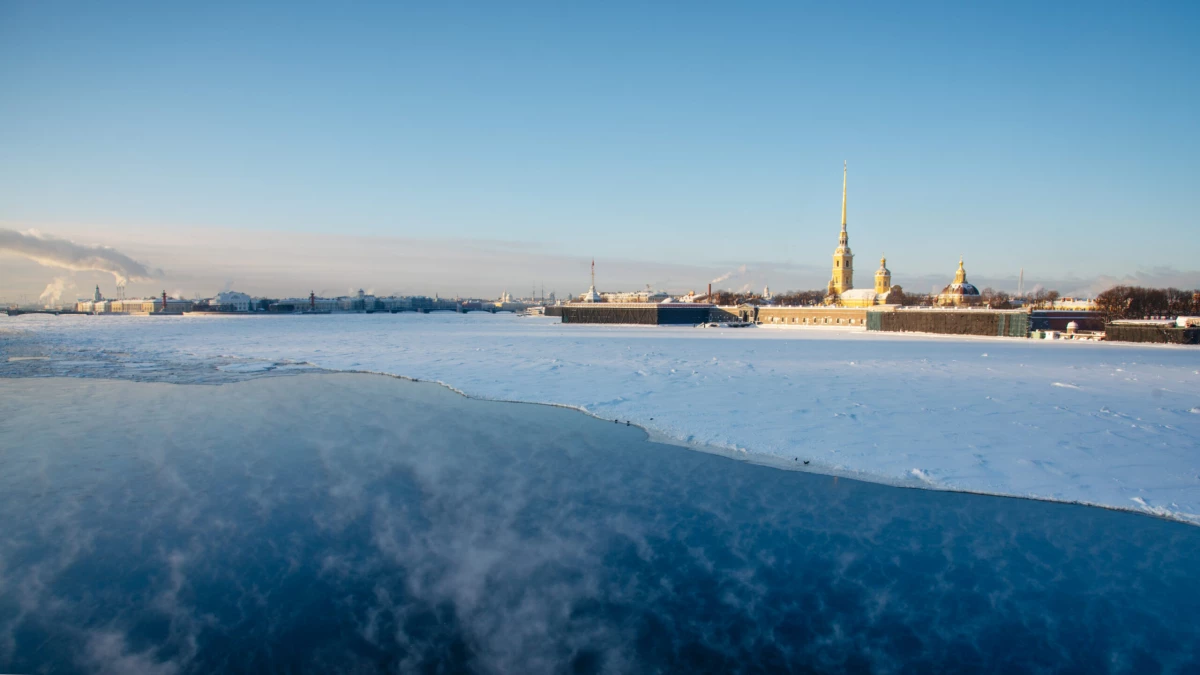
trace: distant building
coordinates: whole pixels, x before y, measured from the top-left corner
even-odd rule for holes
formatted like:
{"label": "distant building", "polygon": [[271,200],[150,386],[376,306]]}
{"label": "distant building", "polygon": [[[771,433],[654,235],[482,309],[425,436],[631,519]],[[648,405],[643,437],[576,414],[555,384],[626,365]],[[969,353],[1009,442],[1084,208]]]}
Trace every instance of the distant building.
{"label": "distant building", "polygon": [[163,299],[160,297],[144,301],[142,307],[147,313],[158,313],[162,312],[171,313],[182,313],[192,310],[194,302],[185,299],[171,298],[166,299],[165,311],[164,306]]}
{"label": "distant building", "polygon": [[937,304],[943,306],[967,306],[979,304],[981,300],[981,293],[976,287],[967,281],[962,258],[960,262],[953,282],[944,288],[937,298]]}
{"label": "distant building", "polygon": [[1069,297],[1064,297],[1054,301],[1053,305],[1053,309],[1058,310],[1094,311],[1098,308],[1094,300]]}
{"label": "distant building", "polygon": [[376,311],[377,307],[377,299],[374,295],[368,294],[362,289],[359,289],[355,295],[339,297],[337,300],[337,309],[341,311]]}
{"label": "distant building", "polygon": [[309,297],[284,298],[268,306],[268,311],[275,313],[301,313],[313,311],[320,312],[330,312],[338,309],[338,299],[317,297],[313,295]]}
{"label": "distant building", "polygon": [[645,290],[629,292],[620,292],[604,293],[600,294],[601,301],[605,302],[620,303],[658,303],[668,298],[668,294],[664,291],[653,291],[648,286]]}
{"label": "distant building", "polygon": [[103,304],[103,299],[98,285],[97,285],[92,299],[78,299],[75,306],[75,311],[89,313],[103,311],[99,309]]}
{"label": "distant building", "polygon": [[[98,313],[131,314],[140,314],[163,313],[164,309],[163,299],[159,297],[151,298],[107,300],[99,303],[94,311]],[[192,301],[181,299],[167,298],[165,313],[182,313],[193,309]]]}
{"label": "distant building", "polygon": [[405,297],[390,296],[376,299],[377,307],[383,311],[394,312],[408,310],[412,309],[412,305],[411,298]]}
{"label": "distant building", "polygon": [[205,301],[206,305],[219,311],[240,312],[246,312],[251,311],[253,303],[252,297],[244,293],[233,291],[223,291],[216,296]]}

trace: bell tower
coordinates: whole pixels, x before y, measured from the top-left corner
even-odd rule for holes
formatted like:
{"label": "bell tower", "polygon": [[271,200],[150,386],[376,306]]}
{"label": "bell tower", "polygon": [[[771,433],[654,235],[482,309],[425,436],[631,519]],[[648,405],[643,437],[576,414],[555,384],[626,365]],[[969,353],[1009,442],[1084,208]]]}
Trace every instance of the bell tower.
{"label": "bell tower", "polygon": [[891,288],[891,276],[890,271],[886,266],[886,256],[881,257],[881,264],[879,269],[875,274],[875,292],[880,295],[888,293]]}
{"label": "bell tower", "polygon": [[842,213],[841,230],[839,237],[839,244],[833,255],[832,275],[828,290],[831,295],[838,294],[853,288],[853,255],[848,244],[846,209],[847,168],[844,161]]}

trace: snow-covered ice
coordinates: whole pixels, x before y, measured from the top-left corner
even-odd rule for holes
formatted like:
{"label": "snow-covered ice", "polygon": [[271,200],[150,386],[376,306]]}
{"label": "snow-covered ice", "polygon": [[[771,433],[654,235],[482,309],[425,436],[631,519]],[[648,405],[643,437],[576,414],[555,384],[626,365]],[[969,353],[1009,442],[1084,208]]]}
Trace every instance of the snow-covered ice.
{"label": "snow-covered ice", "polygon": [[[23,317],[0,319],[0,357],[45,355],[77,363],[100,351],[128,353],[131,365],[158,360],[219,360],[228,373],[268,370],[280,362],[305,362],[331,370],[369,371],[440,382],[474,397],[574,406],[598,417],[641,424],[659,439],[685,443],[757,462],[896,484],[1078,502],[1142,511],[1200,525],[1200,348],[879,334],[832,329],[711,329],[561,325],[554,319],[478,314],[379,314],[266,317]],[[75,370],[86,376],[130,377],[109,367]],[[37,363],[0,359],[0,376]]]}

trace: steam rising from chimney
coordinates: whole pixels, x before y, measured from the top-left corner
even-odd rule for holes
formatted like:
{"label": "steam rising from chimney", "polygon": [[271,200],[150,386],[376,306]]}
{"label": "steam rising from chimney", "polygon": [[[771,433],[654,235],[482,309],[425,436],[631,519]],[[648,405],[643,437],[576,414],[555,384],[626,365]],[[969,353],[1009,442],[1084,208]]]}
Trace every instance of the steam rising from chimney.
{"label": "steam rising from chimney", "polygon": [[747,265],[741,265],[736,269],[726,273],[712,280],[710,283],[715,284],[725,281],[735,276],[745,274],[747,271]]}
{"label": "steam rising from chimney", "polygon": [[48,306],[55,306],[60,305],[64,290],[68,287],[73,287],[73,284],[69,284],[67,278],[63,277],[56,277],[53,282],[47,285],[45,289],[39,297],[39,301]]}

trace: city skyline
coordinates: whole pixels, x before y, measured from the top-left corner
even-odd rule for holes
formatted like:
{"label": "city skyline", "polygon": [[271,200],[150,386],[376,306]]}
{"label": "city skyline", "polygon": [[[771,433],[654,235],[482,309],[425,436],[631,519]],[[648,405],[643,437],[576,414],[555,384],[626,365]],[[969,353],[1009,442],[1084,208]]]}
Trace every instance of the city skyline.
{"label": "city skyline", "polygon": [[[112,247],[163,274],[129,289],[207,294],[231,286],[268,295],[290,289],[376,287],[385,292],[491,294],[542,284],[563,294],[587,288],[587,260],[598,259],[600,285],[613,291],[652,285],[679,293],[735,270],[732,288],[822,288],[838,222],[838,165],[849,160],[849,228],[862,261],[886,254],[898,285],[921,291],[946,284],[963,254],[977,284],[1013,290],[1017,276],[1068,293],[1095,292],[1114,282],[1198,286],[1195,182],[1197,147],[1197,7],[1184,3],[1068,10],[872,6],[864,12],[763,3],[734,10],[635,6],[424,9],[367,6],[337,17],[312,7],[227,10],[133,4],[59,7],[14,3],[0,9],[0,140],[8,160],[0,165],[0,227]],[[106,275],[52,269],[1,251],[0,297],[35,296],[58,277],[86,291]]]}

